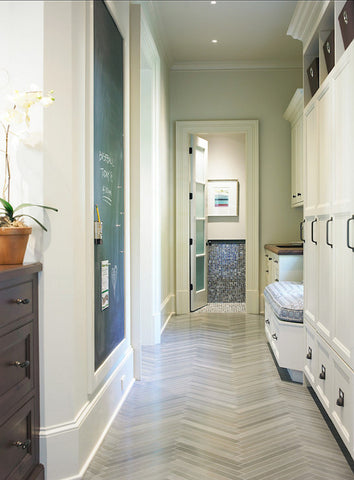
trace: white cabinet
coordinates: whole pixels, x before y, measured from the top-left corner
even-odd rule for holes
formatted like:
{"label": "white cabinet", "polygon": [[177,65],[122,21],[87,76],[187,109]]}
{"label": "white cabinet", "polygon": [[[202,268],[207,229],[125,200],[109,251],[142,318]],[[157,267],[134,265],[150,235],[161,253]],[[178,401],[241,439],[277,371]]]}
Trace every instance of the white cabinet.
{"label": "white cabinet", "polygon": [[284,114],[284,118],[290,122],[291,126],[291,203],[292,207],[303,206],[303,126],[303,89],[297,89],[293,97],[290,102],[288,107]]}
{"label": "white cabinet", "polygon": [[267,301],[265,301],[265,331],[267,339],[279,366],[286,369],[301,371],[303,370],[303,362],[302,357],[304,336],[303,338],[303,323],[294,323],[280,320],[272,310]]}
{"label": "white cabinet", "polygon": [[[305,220],[304,271],[304,317],[305,333],[304,370],[306,377],[314,389],[354,459],[354,323],[353,319],[354,299],[354,114],[354,40],[345,50],[338,19],[346,0],[324,2],[299,2],[288,30],[289,34],[303,42],[304,64],[304,180],[305,184],[304,213]],[[328,73],[323,52],[324,42],[330,31],[334,31],[334,68]],[[313,96],[309,84],[306,70],[315,58],[319,58],[319,88]]]}
{"label": "white cabinet", "polygon": [[329,345],[305,320],[304,324],[305,336],[305,342],[303,355],[304,367],[304,372],[311,385],[314,389],[324,408],[336,427],[338,432],[346,445],[350,452],[353,452],[354,430],[353,404],[354,400],[354,372]]}
{"label": "white cabinet", "polygon": [[[302,249],[295,247],[295,253],[289,254],[284,254],[281,252],[282,248],[279,248],[274,245],[265,245],[265,286],[271,283],[279,281],[292,281],[303,282],[303,260]],[[276,250],[279,253],[276,253],[272,250]],[[289,248],[285,250],[289,252]]]}
{"label": "white cabinet", "polygon": [[[319,90],[306,107],[304,112],[305,138],[304,163],[306,181],[304,205],[305,226],[304,263],[304,316],[306,324],[306,344],[304,370],[307,378],[314,387],[318,397],[330,416],[343,440],[354,457],[353,427],[354,327],[353,315],[354,307],[354,164],[353,160],[354,142],[354,41],[323,83]],[[311,361],[306,358],[309,348],[313,348]],[[341,395],[344,396],[345,407],[341,406]],[[311,333],[315,332],[315,340]]]}

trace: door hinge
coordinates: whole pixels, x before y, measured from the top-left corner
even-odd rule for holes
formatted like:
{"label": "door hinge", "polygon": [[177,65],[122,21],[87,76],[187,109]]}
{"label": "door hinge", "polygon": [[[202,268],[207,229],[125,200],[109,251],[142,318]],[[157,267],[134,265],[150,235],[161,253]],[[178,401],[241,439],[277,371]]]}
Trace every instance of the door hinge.
{"label": "door hinge", "polygon": [[192,200],[193,198],[193,193],[189,193],[189,199]]}
{"label": "door hinge", "polygon": [[190,289],[192,292],[193,288],[193,284],[190,284]]}
{"label": "door hinge", "polygon": [[189,147],[189,154],[192,154],[193,152],[193,151],[192,147]]}
{"label": "door hinge", "polygon": [[189,243],[191,247],[193,244],[193,240],[194,239],[190,238],[190,242]]}

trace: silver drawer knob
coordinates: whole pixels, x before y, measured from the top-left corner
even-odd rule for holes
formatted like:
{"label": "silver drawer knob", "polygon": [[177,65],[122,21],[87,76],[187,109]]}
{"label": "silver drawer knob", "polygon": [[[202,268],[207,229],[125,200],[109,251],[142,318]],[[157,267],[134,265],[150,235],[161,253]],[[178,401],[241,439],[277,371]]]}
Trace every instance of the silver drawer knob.
{"label": "silver drawer knob", "polygon": [[27,450],[31,445],[31,440],[27,439],[27,440],[23,442],[19,441],[14,442],[13,445],[14,446],[18,448],[22,448],[23,450]]}
{"label": "silver drawer knob", "polygon": [[17,299],[16,299],[15,303],[19,305],[21,304],[26,305],[30,303],[30,299],[26,298],[23,299],[19,298]]}
{"label": "silver drawer knob", "polygon": [[13,367],[14,366],[18,368],[28,368],[30,365],[30,361],[27,360],[23,362],[16,361],[13,363]]}

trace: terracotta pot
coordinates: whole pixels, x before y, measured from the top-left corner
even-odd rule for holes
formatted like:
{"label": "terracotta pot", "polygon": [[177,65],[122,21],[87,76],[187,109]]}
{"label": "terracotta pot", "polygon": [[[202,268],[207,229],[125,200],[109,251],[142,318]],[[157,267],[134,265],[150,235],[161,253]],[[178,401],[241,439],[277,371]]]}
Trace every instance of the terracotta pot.
{"label": "terracotta pot", "polygon": [[24,257],[29,237],[32,231],[32,227],[0,227],[0,264],[13,265],[18,264],[22,264]]}

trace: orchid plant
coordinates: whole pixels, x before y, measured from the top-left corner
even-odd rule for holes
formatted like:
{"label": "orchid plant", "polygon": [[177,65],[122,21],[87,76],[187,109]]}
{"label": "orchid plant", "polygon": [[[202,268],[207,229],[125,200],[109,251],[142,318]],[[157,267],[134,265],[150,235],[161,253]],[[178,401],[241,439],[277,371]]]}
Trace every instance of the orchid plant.
{"label": "orchid plant", "polygon": [[56,208],[46,206],[27,203],[22,204],[15,208],[10,203],[10,197],[11,175],[9,149],[10,137],[13,135],[21,138],[21,133],[19,133],[19,127],[23,126],[25,131],[29,129],[30,125],[30,110],[36,103],[44,107],[51,105],[54,102],[53,91],[50,91],[47,95],[43,95],[43,92],[36,87],[32,87],[29,91],[15,91],[11,99],[11,105],[1,117],[0,122],[4,130],[5,136],[5,149],[1,150],[5,158],[5,172],[2,198],[0,198],[0,214],[2,213],[0,220],[0,227],[11,226],[25,226],[21,219],[24,215],[31,218],[45,230],[47,229],[35,218],[29,215],[15,213],[19,210],[25,207],[38,207],[58,211]]}

